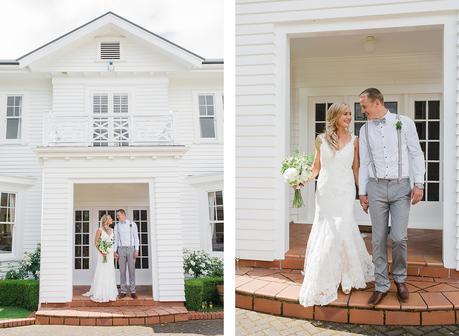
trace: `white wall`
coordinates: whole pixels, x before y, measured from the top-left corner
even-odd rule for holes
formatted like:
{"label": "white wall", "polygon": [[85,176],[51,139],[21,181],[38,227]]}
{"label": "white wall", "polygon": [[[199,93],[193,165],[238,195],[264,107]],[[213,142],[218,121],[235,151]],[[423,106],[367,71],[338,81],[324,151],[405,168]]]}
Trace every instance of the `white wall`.
{"label": "white wall", "polygon": [[[450,11],[454,16],[459,8],[456,1],[346,1],[266,1],[236,0],[236,7],[236,156],[236,239],[236,255],[241,258],[267,260],[282,258],[288,246],[287,238],[288,205],[288,190],[281,179],[279,171],[280,162],[291,149],[290,138],[290,101],[297,99],[290,87],[289,38],[328,32],[367,29],[377,26],[386,28],[409,25],[424,25],[445,22],[444,18],[436,16],[435,11]],[[311,67],[308,73],[299,73],[299,75],[312,75],[317,79],[316,69]],[[293,136],[298,137],[298,130],[293,130]],[[329,70],[327,79],[333,74]],[[427,57],[422,63],[429,62]],[[434,64],[439,58],[433,58]]]}

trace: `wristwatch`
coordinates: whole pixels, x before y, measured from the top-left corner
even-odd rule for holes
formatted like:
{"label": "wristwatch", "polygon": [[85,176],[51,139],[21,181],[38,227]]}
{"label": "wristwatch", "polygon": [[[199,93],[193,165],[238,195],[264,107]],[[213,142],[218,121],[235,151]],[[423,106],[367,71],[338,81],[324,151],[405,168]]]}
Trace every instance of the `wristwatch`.
{"label": "wristwatch", "polygon": [[424,184],[422,183],[414,183],[414,186],[422,190],[424,190]]}

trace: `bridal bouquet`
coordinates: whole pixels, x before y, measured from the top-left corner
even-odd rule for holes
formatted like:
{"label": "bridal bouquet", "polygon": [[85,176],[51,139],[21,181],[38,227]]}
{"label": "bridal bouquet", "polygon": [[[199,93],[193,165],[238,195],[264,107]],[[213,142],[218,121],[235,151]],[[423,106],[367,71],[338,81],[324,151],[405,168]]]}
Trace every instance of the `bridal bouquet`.
{"label": "bridal bouquet", "polygon": [[111,250],[113,243],[113,241],[111,240],[106,241],[106,240],[99,239],[99,247],[98,245],[99,250],[103,253],[105,253],[105,255],[103,255],[103,263],[106,263],[107,261],[107,255]]}
{"label": "bridal bouquet", "polygon": [[311,173],[314,159],[314,155],[308,155],[295,151],[293,156],[286,158],[282,163],[281,168],[281,172],[283,176],[286,181],[290,186],[295,187],[295,191],[293,201],[293,208],[301,208],[304,204],[301,193],[301,189],[307,181],[309,174]]}

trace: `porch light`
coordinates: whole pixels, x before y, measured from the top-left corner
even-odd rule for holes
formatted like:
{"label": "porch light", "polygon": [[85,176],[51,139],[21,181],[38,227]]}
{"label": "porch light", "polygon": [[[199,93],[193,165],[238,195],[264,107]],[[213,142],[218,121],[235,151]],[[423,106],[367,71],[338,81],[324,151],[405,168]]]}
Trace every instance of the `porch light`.
{"label": "porch light", "polygon": [[366,37],[364,44],[364,50],[368,53],[372,53],[375,51],[376,47],[375,37],[370,35]]}

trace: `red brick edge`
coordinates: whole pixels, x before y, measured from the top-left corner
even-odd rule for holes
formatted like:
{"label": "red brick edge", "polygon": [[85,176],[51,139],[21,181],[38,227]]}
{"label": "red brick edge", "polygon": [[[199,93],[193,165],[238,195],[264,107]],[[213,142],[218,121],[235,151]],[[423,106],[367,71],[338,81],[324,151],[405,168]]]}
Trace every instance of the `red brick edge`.
{"label": "red brick edge", "polygon": [[14,319],[4,320],[0,321],[0,328],[18,327],[21,326],[34,325],[35,323],[35,318],[25,318],[21,319]]}
{"label": "red brick edge", "polygon": [[223,319],[224,317],[224,313],[223,311],[215,312],[202,312],[190,311],[189,313],[188,311],[188,316],[189,320],[208,320]]}

